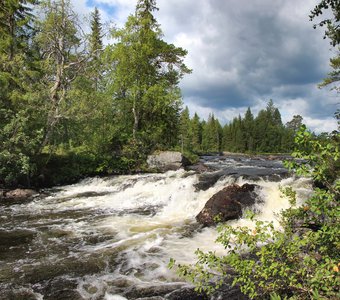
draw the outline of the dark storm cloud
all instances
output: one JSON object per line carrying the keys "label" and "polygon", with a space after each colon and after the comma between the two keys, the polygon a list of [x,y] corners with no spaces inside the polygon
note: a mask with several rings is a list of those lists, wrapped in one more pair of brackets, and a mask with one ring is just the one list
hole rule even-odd
{"label": "dark storm cloud", "polygon": [[[325,76],[327,69],[328,43],[322,40],[322,34],[312,28],[312,24],[308,19],[309,10],[313,8],[315,1],[265,1],[232,0],[228,1],[188,1],[160,2],[160,8],[171,14],[170,18],[164,19],[166,28],[170,28],[172,34],[183,32],[184,36],[177,36],[177,41],[183,43],[183,47],[187,46],[193,71],[189,78],[184,80],[182,86],[184,97],[197,97],[197,104],[205,107],[209,106],[215,109],[223,109],[250,105],[255,99],[273,97],[277,103],[286,99],[305,97],[308,93],[309,84],[317,84]],[[295,86],[292,91],[285,88],[286,93],[275,94],[278,87]],[[187,9],[190,3],[192,8]],[[312,108],[315,103],[310,103]],[[169,21],[173,22],[170,27]]]}

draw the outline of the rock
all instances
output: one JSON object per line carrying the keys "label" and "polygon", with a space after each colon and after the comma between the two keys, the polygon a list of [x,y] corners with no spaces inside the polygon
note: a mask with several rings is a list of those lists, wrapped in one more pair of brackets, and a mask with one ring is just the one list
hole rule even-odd
{"label": "rock", "polygon": [[5,195],[6,198],[17,199],[24,199],[32,197],[37,194],[37,192],[31,189],[14,189],[16,190],[11,190],[6,192]]}
{"label": "rock", "polygon": [[224,172],[222,171],[216,171],[218,172],[203,173],[198,176],[198,182],[193,186],[195,186],[195,190],[198,191],[203,190],[203,191],[207,190],[215,184],[221,177],[225,176]]}
{"label": "rock", "polygon": [[161,285],[139,286],[133,286],[123,293],[123,296],[129,299],[147,298],[154,297],[160,297],[170,293],[175,290],[180,288],[184,285],[182,284],[163,284],[165,285]]}
{"label": "rock", "polygon": [[205,205],[201,212],[195,217],[197,221],[205,226],[211,226],[216,224],[215,218],[219,217],[220,221],[224,222],[230,220],[236,219],[242,217],[242,209],[249,206],[255,204],[256,196],[255,189],[258,185],[250,184],[245,184],[241,186],[234,184],[224,188],[211,197]]}
{"label": "rock", "polygon": [[207,295],[202,293],[197,293],[194,289],[193,287],[186,287],[174,291],[166,295],[165,294],[165,299],[170,300],[207,300],[209,299]]}
{"label": "rock", "polygon": [[182,167],[183,167],[188,164],[188,160],[179,152],[173,151],[162,151],[148,156],[147,161],[147,162],[149,169],[157,170],[158,171],[163,172],[171,170],[177,170]]}
{"label": "rock", "polygon": [[202,162],[197,162],[199,163],[196,163],[187,167],[186,170],[189,171],[193,171],[199,174],[203,174],[207,172],[211,172],[214,171],[211,167],[206,165]]}
{"label": "rock", "polygon": [[19,287],[13,287],[12,290],[1,290],[0,293],[0,299],[13,300],[34,300],[38,299],[36,294],[32,291],[28,289]]}
{"label": "rock", "polygon": [[213,294],[211,299],[216,299],[216,300],[220,299],[237,300],[250,300],[248,296],[244,295],[241,291],[239,285],[237,285],[233,286],[232,281],[233,283],[234,278],[232,274],[229,274],[232,276],[227,276],[224,280],[222,286],[217,289]]}
{"label": "rock", "polygon": [[49,280],[43,289],[44,290],[38,291],[44,295],[43,299],[50,300],[61,300],[65,299],[80,300],[84,300],[84,299],[77,290],[77,285],[78,285],[77,281],[73,279],[63,278],[54,278],[56,279]]}

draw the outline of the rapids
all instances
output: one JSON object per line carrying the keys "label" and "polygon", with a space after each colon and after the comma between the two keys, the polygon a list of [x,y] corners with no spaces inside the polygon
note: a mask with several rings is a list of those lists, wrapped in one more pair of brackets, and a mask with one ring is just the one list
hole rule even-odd
{"label": "rapids", "polygon": [[[199,175],[193,171],[178,170],[160,174],[146,174],[86,179],[76,184],[54,188],[49,190],[27,203],[19,204],[0,204],[0,299],[131,299],[155,296],[163,296],[188,284],[166,267],[171,257],[182,263],[195,263],[194,253],[197,248],[208,251],[212,250],[222,255],[226,252],[221,245],[214,243],[217,236],[215,228],[201,228],[194,219],[210,197],[225,186],[235,182],[239,184],[256,182],[260,187],[260,200],[254,209],[259,212],[258,218],[277,222],[275,214],[288,206],[288,200],[280,195],[279,186],[291,186],[297,191],[298,199],[300,203],[310,195],[311,187],[308,179],[290,177],[280,161],[257,160],[241,157],[206,157],[203,162],[212,169],[209,173]],[[210,188],[199,189],[199,182],[205,175],[210,176],[215,174],[219,175]],[[251,221],[240,219],[230,224],[252,226]]]}

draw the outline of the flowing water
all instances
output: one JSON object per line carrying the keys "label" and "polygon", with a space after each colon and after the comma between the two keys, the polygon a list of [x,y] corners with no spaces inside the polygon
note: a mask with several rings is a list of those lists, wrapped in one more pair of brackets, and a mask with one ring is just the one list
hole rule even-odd
{"label": "flowing water", "polygon": [[[204,159],[204,163],[211,168],[209,172],[198,174],[193,171],[172,171],[162,174],[148,174],[86,179],[76,184],[52,189],[30,201],[22,204],[0,204],[0,299],[132,299],[160,295],[164,296],[172,291],[188,285],[167,267],[170,257],[181,263],[195,263],[195,249],[212,250],[222,255],[226,252],[222,246],[214,243],[217,236],[215,228],[201,228],[194,219],[211,196],[229,184],[255,183],[259,186],[257,190],[260,199],[256,205],[260,219],[276,221],[275,213],[288,207],[288,201],[280,196],[279,186],[292,186],[298,191],[298,199],[301,203],[310,193],[310,183],[307,179],[290,177],[279,161],[256,160],[242,157],[216,157]],[[236,225],[253,225],[247,220],[241,219],[230,223]],[[208,178],[213,179],[210,187],[201,188],[200,183]]]}

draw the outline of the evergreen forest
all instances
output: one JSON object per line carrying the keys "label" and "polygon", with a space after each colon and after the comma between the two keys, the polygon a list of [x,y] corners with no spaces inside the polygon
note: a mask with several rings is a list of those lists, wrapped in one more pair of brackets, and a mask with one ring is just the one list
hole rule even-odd
{"label": "evergreen forest", "polygon": [[[143,170],[146,156],[156,150],[173,149],[183,151],[191,158],[196,154],[225,151],[238,152],[289,152],[292,148],[294,134],[301,124],[302,117],[298,115],[288,124],[283,125],[279,111],[270,99],[266,108],[254,117],[249,107],[244,117],[239,116],[223,127],[212,113],[206,121],[195,114],[191,119],[188,109],[183,107],[179,83],[183,76],[192,72],[183,62],[188,51],[164,41],[160,26],[154,16],[157,7],[154,0],[139,0],[134,13],[130,15],[123,28],[103,25],[98,8],[93,11],[87,23],[79,19],[69,0],[7,0],[1,2],[0,21],[0,184],[4,186],[40,186],[67,183],[89,175],[133,172]],[[103,39],[110,40],[105,46]]]}

